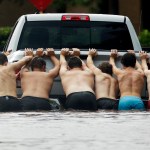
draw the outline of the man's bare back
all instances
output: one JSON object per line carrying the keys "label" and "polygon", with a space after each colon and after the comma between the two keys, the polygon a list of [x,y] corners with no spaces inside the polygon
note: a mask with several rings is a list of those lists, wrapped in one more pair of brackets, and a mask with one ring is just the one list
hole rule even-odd
{"label": "man's bare back", "polygon": [[[80,50],[76,48],[73,48],[73,51],[71,52],[70,53],[68,48],[65,48],[61,50],[60,59],[61,66],[60,71],[60,76],[64,91],[67,97],[65,107],[68,109],[72,108],[71,109],[90,110],[96,110],[97,108],[96,103],[96,99],[94,91],[94,75],[90,69],[85,65],[83,61],[79,58],[80,54]],[[73,53],[73,57],[70,57],[68,61],[68,63],[65,58],[68,54],[72,55]]]}
{"label": "man's bare back", "polygon": [[72,93],[77,92],[85,91],[89,91],[93,93],[95,92],[93,91],[94,85],[94,75],[90,72],[80,69],[78,69],[74,68],[76,69],[72,69],[68,71],[61,76],[61,80],[63,85],[64,90],[66,94],[66,96],[67,96]]}
{"label": "man's bare back", "polygon": [[[54,51],[54,49],[47,49],[47,56],[49,56],[54,64],[54,68],[52,69],[48,72],[46,72],[46,62],[44,66],[40,66],[41,68],[35,67],[34,66],[33,71],[29,71],[27,68],[23,69],[22,68],[21,77],[21,85],[23,92],[23,93],[22,97],[29,96],[44,98],[48,99],[49,98],[50,90],[51,90],[54,78],[57,76],[59,69],[59,62],[55,56]],[[35,58],[31,61],[34,61],[34,59],[39,59],[37,58],[44,55],[44,52],[42,48],[38,48],[40,49],[37,49],[36,54],[38,57]],[[30,49],[27,50],[27,55],[33,55],[33,51]],[[42,62],[45,60],[41,60]],[[40,63],[39,61],[38,63]],[[41,67],[45,67],[43,68]]]}
{"label": "man's bare back", "polygon": [[143,88],[144,82],[144,75],[138,71],[135,71],[137,70],[130,68],[132,69],[127,69],[122,71],[118,76],[119,85],[120,89],[121,97],[124,96],[129,95],[141,97],[141,92]]}
{"label": "man's bare back", "polygon": [[46,98],[48,99],[49,98],[49,94],[53,83],[53,79],[49,73],[43,72],[35,71],[33,72],[25,72],[22,74],[21,81],[21,85],[23,92],[23,93],[22,97],[27,96],[33,96],[37,97]]}
{"label": "man's bare back", "polygon": [[1,83],[0,90],[0,96],[4,96],[7,95],[17,97],[16,90],[16,78],[15,71],[10,68],[12,67],[0,66],[0,85]]}
{"label": "man's bare back", "polygon": [[[94,75],[90,69],[88,69],[84,63],[83,61],[82,63],[82,67],[76,67],[69,69],[67,65],[67,63],[65,59],[65,55],[66,56],[68,52],[69,54],[69,49],[62,49],[61,54],[62,59],[61,62],[62,63],[60,71],[60,75],[64,91],[65,91],[66,95],[67,96],[72,93],[76,92],[87,91],[94,93],[93,88],[94,90]],[[74,56],[78,56],[77,57],[80,55],[80,51],[78,49],[74,49]]]}
{"label": "man's bare back", "polygon": [[113,67],[113,71],[116,76],[117,76],[119,84],[120,92],[121,97],[120,95],[119,105],[118,109],[121,110],[132,110],[130,109],[144,110],[144,104],[141,98],[141,94],[144,83],[144,73],[141,66],[136,59],[136,57],[133,50],[128,50],[128,52],[122,56],[121,62],[123,66],[123,70],[120,69],[116,67],[115,63],[115,59],[118,55],[117,50],[113,50],[111,51],[110,62]]}
{"label": "man's bare back", "polygon": [[116,95],[118,90],[118,83],[116,79],[112,77],[112,66],[108,63],[110,62],[103,62],[100,66],[99,64],[99,68],[94,65],[93,58],[94,57],[97,55],[97,50],[95,49],[89,49],[89,53],[87,59],[87,63],[88,67],[92,70],[95,76],[95,91],[97,100],[101,98],[105,98],[116,99]]}
{"label": "man's bare back", "polygon": [[32,59],[32,57],[30,56],[23,57],[22,59],[18,61],[8,65],[8,60],[6,54],[2,53],[0,53],[0,112],[20,111],[22,110],[22,106],[20,101],[19,101],[17,97],[16,86],[16,71],[18,71],[24,65]]}
{"label": "man's bare back", "polygon": [[93,56],[94,58],[97,54],[97,50],[95,49],[89,49],[89,51],[87,59],[87,66],[91,69],[95,76],[95,91],[97,102],[97,108],[99,109],[116,110],[118,107],[118,100],[117,102],[116,97],[118,90],[118,83],[116,79],[112,77],[112,66],[109,62],[105,62],[101,63],[98,67],[96,67],[93,61]]}
{"label": "man's bare back", "polygon": [[31,61],[31,57],[27,57],[29,56],[26,57],[19,61],[12,64],[8,64],[7,66],[0,66],[0,85],[1,83],[0,90],[0,96],[6,96],[6,95],[10,96],[17,97],[16,88],[16,76],[15,72],[24,65],[25,65],[25,63],[29,61],[30,59]]}
{"label": "man's bare back", "polygon": [[118,83],[116,79],[105,73],[100,73],[98,76],[98,73],[95,77],[95,83],[96,95],[97,99],[101,98],[105,98],[116,99],[117,92],[118,90],[117,91],[118,87]]}
{"label": "man's bare back", "polygon": [[[136,69],[133,67],[127,66],[129,67],[124,67],[122,70],[116,67],[114,61],[114,60],[117,56],[118,55],[116,51],[114,50],[112,50],[111,54],[110,61],[113,66],[113,70],[118,79],[119,83],[119,85],[121,97],[124,96],[130,95],[135,96],[141,97],[141,92],[143,87],[144,81],[144,73],[140,65],[136,60],[136,57],[135,60],[135,67],[138,69]],[[130,54],[132,55],[133,53],[133,57],[134,59],[134,55],[135,55],[133,50],[129,50],[126,54]],[[126,61],[125,62],[126,64]]]}

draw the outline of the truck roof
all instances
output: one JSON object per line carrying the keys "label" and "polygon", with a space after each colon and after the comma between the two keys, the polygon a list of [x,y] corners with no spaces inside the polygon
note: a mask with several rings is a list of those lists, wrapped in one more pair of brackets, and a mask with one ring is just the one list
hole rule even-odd
{"label": "truck roof", "polygon": [[24,15],[21,17],[26,17],[27,21],[39,21],[54,20],[58,20],[58,21],[62,19],[62,16],[66,15],[67,16],[69,15],[72,16],[70,15],[75,16],[89,16],[91,22],[92,21],[104,21],[119,22],[125,22],[126,18],[126,16],[117,15],[113,15],[99,14],[85,14],[81,13],[83,14],[79,13],[46,13],[44,14],[30,14]]}

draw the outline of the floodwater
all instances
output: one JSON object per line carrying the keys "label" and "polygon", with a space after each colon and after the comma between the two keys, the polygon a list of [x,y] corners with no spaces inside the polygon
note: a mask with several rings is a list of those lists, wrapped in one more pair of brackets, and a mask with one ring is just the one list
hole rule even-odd
{"label": "floodwater", "polygon": [[6,113],[0,113],[0,150],[57,150],[150,150],[150,111],[140,112],[136,112],[132,111],[128,112],[112,112],[108,111],[86,112],[77,112],[66,111],[62,112],[34,112]]}

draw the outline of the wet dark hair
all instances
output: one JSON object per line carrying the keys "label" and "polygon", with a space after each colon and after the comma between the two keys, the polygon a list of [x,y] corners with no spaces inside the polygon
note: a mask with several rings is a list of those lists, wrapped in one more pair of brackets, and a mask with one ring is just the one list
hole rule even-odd
{"label": "wet dark hair", "polygon": [[77,68],[75,67],[81,68],[82,66],[82,61],[80,60],[81,59],[75,56],[72,57],[70,57],[68,61],[68,66],[72,69],[73,68]]}
{"label": "wet dark hair", "polygon": [[113,72],[112,69],[112,65],[108,62],[104,62],[97,67],[104,73],[106,73],[112,76]]}
{"label": "wet dark hair", "polygon": [[125,54],[124,54],[121,60],[121,64],[122,62],[123,66],[128,67],[133,67],[134,68],[136,64],[136,58],[135,54],[131,53],[127,53]]}
{"label": "wet dark hair", "polygon": [[46,65],[46,64],[45,60],[41,57],[35,57],[31,62],[30,66],[31,64],[31,69],[33,72],[34,68],[37,68],[42,69],[44,65],[45,67]]}
{"label": "wet dark hair", "polygon": [[0,65],[4,65],[4,63],[8,62],[7,56],[5,54],[1,53],[0,54]]}

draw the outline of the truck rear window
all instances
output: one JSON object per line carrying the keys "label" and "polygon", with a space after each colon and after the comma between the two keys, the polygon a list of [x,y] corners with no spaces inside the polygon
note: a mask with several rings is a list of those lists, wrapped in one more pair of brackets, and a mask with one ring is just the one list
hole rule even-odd
{"label": "truck rear window", "polygon": [[30,21],[26,22],[22,31],[17,50],[18,49],[31,48],[37,49],[38,47],[46,48],[50,47],[55,49],[68,48],[75,48],[73,47],[79,48],[82,50],[92,48],[108,50],[113,49],[124,50],[129,49],[133,49],[133,47],[130,35],[128,30],[126,24],[122,23],[113,22],[87,21]]}

